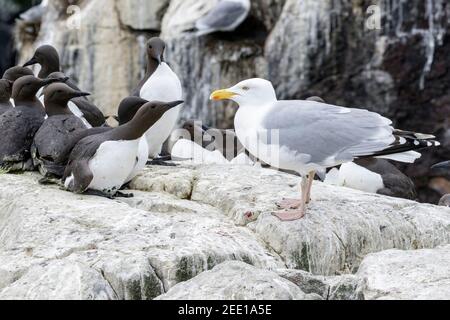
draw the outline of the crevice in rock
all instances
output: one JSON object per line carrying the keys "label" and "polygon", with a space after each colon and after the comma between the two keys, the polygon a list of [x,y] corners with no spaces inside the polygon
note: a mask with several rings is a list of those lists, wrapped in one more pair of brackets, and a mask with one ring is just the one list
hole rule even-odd
{"label": "crevice in rock", "polygon": [[155,275],[160,282],[163,290],[163,294],[167,292],[167,288],[166,288],[163,280],[159,274],[158,275],[158,270],[153,265],[150,260],[149,258],[148,261],[150,267],[153,271]]}
{"label": "crevice in rock", "polygon": [[93,268],[91,268],[100,274],[101,276],[105,281],[111,289],[113,292],[117,300],[119,300],[119,296],[116,291],[115,289],[105,275],[103,270],[102,269],[98,270]]}

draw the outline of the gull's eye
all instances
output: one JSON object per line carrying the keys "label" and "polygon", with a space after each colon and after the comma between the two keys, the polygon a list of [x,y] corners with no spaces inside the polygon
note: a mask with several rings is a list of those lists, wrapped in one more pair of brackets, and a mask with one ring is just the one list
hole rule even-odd
{"label": "gull's eye", "polygon": [[243,85],[242,90],[247,91],[251,89],[247,86],[244,86]]}
{"label": "gull's eye", "polygon": [[149,45],[148,47],[149,49],[153,49],[152,45]]}

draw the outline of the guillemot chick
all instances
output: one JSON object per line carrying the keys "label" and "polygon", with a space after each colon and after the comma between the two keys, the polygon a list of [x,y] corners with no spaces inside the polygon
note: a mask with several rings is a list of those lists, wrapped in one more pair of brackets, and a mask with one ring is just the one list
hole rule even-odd
{"label": "guillemot chick", "polygon": [[165,113],[183,103],[183,101],[177,101],[173,102],[150,102],[141,107],[131,121],[123,125],[100,134],[90,136],[83,139],[77,143],[72,152],[63,179],[64,183],[67,189],[76,193],[84,193],[112,198],[116,196],[130,196],[119,192],[120,188],[130,179],[130,175],[134,174],[138,159],[140,141],[146,131],[160,119]]}

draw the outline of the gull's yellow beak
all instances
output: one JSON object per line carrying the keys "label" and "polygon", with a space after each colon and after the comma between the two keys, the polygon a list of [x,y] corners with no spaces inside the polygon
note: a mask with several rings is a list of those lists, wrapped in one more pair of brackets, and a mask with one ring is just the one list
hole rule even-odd
{"label": "gull's yellow beak", "polygon": [[226,89],[223,90],[219,90],[215,91],[211,94],[210,99],[215,101],[229,99],[232,97],[238,95]]}

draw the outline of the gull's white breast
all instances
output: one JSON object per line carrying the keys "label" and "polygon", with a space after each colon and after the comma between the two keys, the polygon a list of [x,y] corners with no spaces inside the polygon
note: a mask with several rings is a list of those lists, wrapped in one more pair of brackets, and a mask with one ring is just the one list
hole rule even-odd
{"label": "gull's white breast", "polygon": [[312,156],[302,153],[297,150],[292,150],[280,143],[280,131],[276,128],[269,130],[263,126],[263,121],[266,117],[270,117],[270,112],[275,112],[272,105],[260,105],[258,106],[241,106],[236,114],[235,121],[236,134],[240,141],[251,154],[266,163],[276,168],[295,171],[303,175],[313,171],[323,170],[322,166],[309,162]]}

